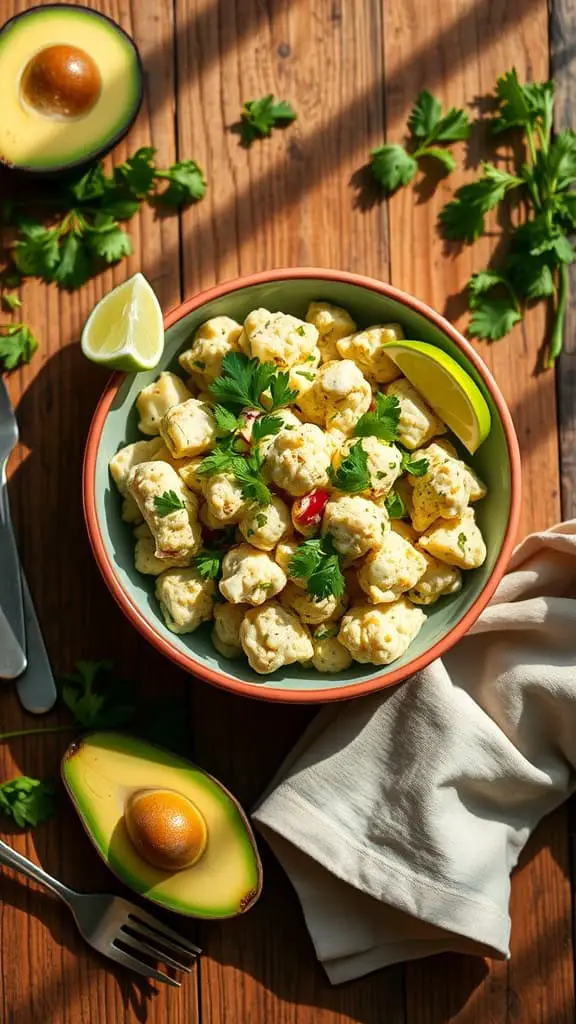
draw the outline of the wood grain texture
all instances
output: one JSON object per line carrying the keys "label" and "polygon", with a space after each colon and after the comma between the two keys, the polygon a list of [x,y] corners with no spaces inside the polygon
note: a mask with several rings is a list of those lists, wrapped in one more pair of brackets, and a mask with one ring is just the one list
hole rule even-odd
{"label": "wood grain texture", "polygon": [[[177,254],[179,231],[177,218],[158,219],[149,208],[129,226],[135,252],[130,259],[71,296],[36,282],[28,282],[23,290],[23,311],[42,343],[31,365],[9,377],[9,388],[18,408],[22,443],[11,465],[10,494],[19,544],[54,669],[58,674],[71,670],[75,659],[111,657],[122,674],[140,680],[147,693],[157,692],[159,678],[167,693],[190,692],[181,675],[141,642],[124,619],[104,587],[90,553],[83,522],[80,483],[84,440],[94,407],[107,375],[82,359],[77,341],[84,321],[94,302],[116,283],[141,268],[151,280],[165,309],[176,303],[181,295]],[[181,993],[150,985],[91,952],[79,937],[69,911],[49,895],[3,870],[0,883],[0,1018],[4,1024],[102,1024],[106,1021],[193,1024],[198,1018],[196,976],[187,980]],[[127,0],[105,0],[93,5],[117,20],[137,39],[146,68],[146,100],[129,138],[117,148],[113,157],[118,162],[142,144],[155,144],[160,162],[169,164],[175,156],[173,20],[170,4],[132,4]],[[90,843],[64,795],[58,819],[34,831],[30,837],[8,832],[6,840],[69,884],[85,890],[120,891]],[[66,735],[13,740],[0,748],[0,778],[5,779],[21,772],[40,777],[56,776]],[[21,711],[11,688],[5,685],[0,696],[0,723],[3,728],[27,728],[41,723]],[[33,3],[0,1],[0,22]]]}
{"label": "wood grain texture", "polygon": [[[560,811],[542,824],[528,846],[512,886],[512,957],[509,964],[471,962],[449,957],[407,965],[407,1020],[412,1024],[443,1024],[447,1019],[462,1024],[512,1020],[519,1024],[573,1019],[573,976],[569,908],[570,886],[568,877],[566,811]],[[410,107],[420,88],[429,87],[447,105],[465,106],[493,91],[497,77],[515,64],[521,78],[544,79],[548,76],[547,6],[539,0],[495,0],[481,3],[474,0],[450,0],[440,5],[406,1],[384,5],[387,137],[392,142],[402,137]],[[472,247],[447,245],[436,232],[436,218],[454,188],[475,176],[488,150],[484,131],[473,133],[471,145],[456,155],[469,166],[440,181],[422,176],[415,188],[401,191],[389,202],[391,281],[441,309],[462,329],[467,324],[461,293],[471,273],[486,266],[497,244],[492,221],[488,235]],[[545,329],[544,311],[537,307],[511,336],[492,346],[480,343],[477,348],[492,370],[513,413],[521,448],[524,472],[524,496],[520,534],[550,525],[560,518],[559,483],[554,374],[535,374]]]}

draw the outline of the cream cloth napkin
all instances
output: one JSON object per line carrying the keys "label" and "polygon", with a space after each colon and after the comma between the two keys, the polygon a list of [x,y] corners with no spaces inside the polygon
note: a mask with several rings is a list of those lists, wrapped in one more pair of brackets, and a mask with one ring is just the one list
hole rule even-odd
{"label": "cream cloth napkin", "polygon": [[527,538],[515,551],[506,577],[475,627],[452,651],[407,682],[377,696],[328,707],[319,714],[283,766],[254,813],[255,822],[282,863],[297,892],[318,957],[333,984],[354,978],[388,964],[448,950],[504,957],[509,956],[509,876],[531,831],[542,817],[567,798],[575,787],[576,739],[576,519]]}

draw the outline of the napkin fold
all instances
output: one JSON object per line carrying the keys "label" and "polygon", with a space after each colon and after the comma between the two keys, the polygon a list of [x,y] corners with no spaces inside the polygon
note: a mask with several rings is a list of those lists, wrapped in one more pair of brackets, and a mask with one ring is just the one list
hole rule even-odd
{"label": "napkin fold", "polygon": [[352,979],[389,964],[448,950],[507,958],[509,954],[510,919],[509,914],[510,874],[528,837],[540,819],[569,796],[576,784],[576,519],[527,538],[514,552],[508,571],[491,602],[469,634],[443,658],[398,687],[369,698],[326,707],[312,723],[253,813],[254,822],[282,863],[297,892],[317,954],[333,984]]}

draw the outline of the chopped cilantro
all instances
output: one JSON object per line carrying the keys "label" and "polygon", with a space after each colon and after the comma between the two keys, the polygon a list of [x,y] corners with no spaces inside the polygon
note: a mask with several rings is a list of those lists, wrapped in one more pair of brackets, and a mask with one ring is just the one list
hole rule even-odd
{"label": "chopped cilantro", "polygon": [[154,501],[155,509],[159,517],[163,518],[175,511],[181,510],[185,509],[185,504],[177,493],[173,490],[168,490],[159,496],[155,496]]}

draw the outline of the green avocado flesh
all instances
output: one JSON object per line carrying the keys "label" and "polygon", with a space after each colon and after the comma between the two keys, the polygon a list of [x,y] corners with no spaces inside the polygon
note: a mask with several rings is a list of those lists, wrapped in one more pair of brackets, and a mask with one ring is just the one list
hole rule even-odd
{"label": "green avocado flesh", "polygon": [[[69,168],[100,155],[111,147],[130,126],[140,105],[142,94],[142,71],[137,51],[132,41],[115,23],[93,11],[62,4],[32,9],[10,20],[0,31],[0,80],[2,87],[0,130],[0,162],[23,170],[44,171]],[[46,54],[59,52],[40,77],[44,105],[39,106],[27,91],[27,83],[32,80],[38,82],[38,75],[30,77],[30,67],[37,67],[40,57],[46,65]],[[76,108],[74,100],[82,99],[82,87],[87,88],[86,65],[92,70],[92,91],[88,101]],[[76,55],[76,64],[71,64],[63,59],[64,50]],[[50,97],[60,108],[50,106]],[[63,97],[71,99],[71,105],[65,103]]]}
{"label": "green avocado flesh", "polygon": [[[260,894],[262,881],[261,865],[250,826],[237,802],[220,783],[187,760],[139,739],[120,733],[91,733],[71,745],[63,757],[62,776],[67,790],[86,830],[98,852],[113,872],[132,889],[166,908],[181,914],[202,918],[224,918],[241,914],[251,907]],[[152,866],[140,856],[129,837],[124,818],[126,805],[132,795],[140,790],[171,790],[187,798],[200,812],[207,826],[207,844],[202,856],[193,866],[171,873]]]}

